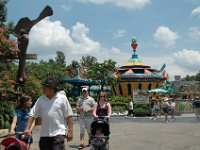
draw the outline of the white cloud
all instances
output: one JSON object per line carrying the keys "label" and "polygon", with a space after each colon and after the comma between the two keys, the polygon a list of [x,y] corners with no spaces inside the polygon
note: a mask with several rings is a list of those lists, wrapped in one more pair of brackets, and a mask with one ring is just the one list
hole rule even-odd
{"label": "white cloud", "polygon": [[[30,42],[28,49],[28,53],[38,54],[38,61],[42,60],[54,59],[56,55],[56,51],[62,51],[65,55],[67,64],[70,64],[72,60],[80,61],[81,57],[84,56],[89,55],[93,56],[97,58],[99,62],[103,62],[105,60],[112,59],[117,62],[117,65],[120,66],[127,62],[131,57],[132,53],[125,50],[121,50],[115,47],[109,48],[102,47],[100,43],[90,38],[89,35],[90,29],[82,23],[77,23],[69,29],[63,27],[60,21],[51,21],[47,18],[34,26],[31,31],[29,36]],[[143,62],[155,68],[160,69],[160,68],[164,62],[167,66],[166,68],[171,78],[175,75],[181,75],[183,76],[187,74],[198,72],[200,61],[200,55],[198,51],[191,51],[187,52],[187,50],[184,50],[174,54],[174,56],[171,54],[167,55],[169,56],[155,57],[152,60],[152,57],[140,57]]]}
{"label": "white cloud", "polygon": [[175,60],[175,64],[176,64],[181,68],[187,72],[189,74],[197,74],[195,73],[199,72],[200,68],[200,53],[199,51],[191,50],[184,49],[182,50],[177,52],[173,54],[174,60]]}
{"label": "white cloud", "polygon": [[74,44],[78,45],[80,47],[76,47],[74,48],[79,48],[75,50],[73,51],[77,52],[77,50],[79,54],[81,50],[82,51],[84,55],[84,53],[96,52],[100,50],[100,43],[98,42],[96,42],[89,38],[87,35],[89,32],[89,28],[85,27],[85,25],[83,24],[78,22],[77,24],[76,22],[76,25],[72,27],[72,32],[71,36],[74,40]]}
{"label": "white cloud", "polygon": [[[199,71],[200,66],[197,63],[197,67],[194,68],[193,65],[187,65],[187,63],[188,63],[186,59],[193,59],[193,56],[184,57],[180,56],[179,58],[179,54],[175,53],[176,54],[161,55],[163,56],[155,57],[144,57],[142,56],[140,57],[143,62],[155,69],[160,69],[165,62],[166,66],[165,70],[168,72],[169,76],[169,80],[174,80],[174,76],[177,75],[181,75],[181,77],[185,77],[187,75],[194,75],[198,73]],[[197,55],[195,58],[198,57]]]}
{"label": "white cloud", "polygon": [[103,62],[103,61],[108,59],[112,59],[118,63],[120,65],[125,62],[123,61],[128,59],[132,56],[114,47],[110,49],[101,47],[101,45],[99,42],[95,41],[88,36],[90,29],[83,24],[78,22],[73,26],[69,29],[64,28],[61,23],[60,21],[50,21],[48,18],[43,20],[39,23],[34,26],[31,31],[29,37],[30,41],[28,49],[28,53],[38,54],[38,58],[37,61],[43,60],[47,61],[49,59],[55,59],[56,53],[56,51],[62,51],[65,55],[67,64],[70,64],[72,60],[75,60],[80,61],[81,57],[84,56],[89,55],[93,56],[97,58],[99,62]]}
{"label": "white cloud", "polygon": [[117,55],[121,53],[121,52],[118,48],[112,47],[111,51],[112,51],[113,54],[117,54]]}
{"label": "white cloud", "polygon": [[48,56],[53,56],[56,52],[57,51],[62,51],[67,54],[88,54],[92,52],[97,52],[99,51],[101,46],[100,43],[95,41],[88,37],[89,30],[84,24],[77,22],[72,28],[72,30],[66,29],[63,27],[60,21],[56,21],[52,22],[47,18],[46,18],[33,27],[30,33],[30,41],[29,48],[31,52],[37,53],[41,55],[46,57],[47,55],[45,54],[48,54]]}
{"label": "white cloud", "polygon": [[136,9],[140,9],[144,7],[150,3],[151,3],[151,0],[77,0],[80,2],[88,3],[101,4],[110,3],[116,6],[121,7],[128,9],[132,9],[132,10]]}
{"label": "white cloud", "polygon": [[117,1],[112,1],[114,2],[116,6],[123,7],[129,9],[140,9],[144,7],[150,3],[152,1],[150,0],[115,0]]}
{"label": "white cloud", "polygon": [[170,47],[175,45],[176,43],[176,41],[179,37],[180,36],[176,33],[172,31],[167,27],[163,26],[159,26],[161,27],[158,27],[154,35],[153,35],[156,42],[160,45],[166,47]]}
{"label": "white cloud", "polygon": [[200,29],[197,27],[190,27],[189,29],[189,33],[188,33],[190,37],[196,39],[200,38]]}
{"label": "white cloud", "polygon": [[90,3],[99,4],[103,4],[108,2],[112,2],[114,0],[78,0],[79,2]]}
{"label": "white cloud", "polygon": [[67,5],[63,4],[62,6],[61,4],[61,8],[65,10],[65,11],[69,11],[70,10],[72,6],[71,5]]}
{"label": "white cloud", "polygon": [[191,13],[192,15],[196,15],[200,17],[200,7],[196,7],[198,8],[193,9]]}
{"label": "white cloud", "polygon": [[113,34],[114,38],[119,38],[125,36],[125,34],[128,32],[124,29],[121,29],[117,30],[117,32]]}

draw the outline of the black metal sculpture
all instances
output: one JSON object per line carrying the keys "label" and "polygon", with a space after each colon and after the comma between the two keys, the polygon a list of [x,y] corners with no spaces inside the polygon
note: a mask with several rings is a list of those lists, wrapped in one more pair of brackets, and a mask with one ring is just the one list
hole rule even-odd
{"label": "black metal sculpture", "polygon": [[29,41],[29,39],[28,35],[32,27],[36,24],[43,19],[48,16],[52,16],[53,15],[53,11],[51,7],[50,6],[46,6],[42,11],[38,17],[34,20],[31,20],[27,17],[21,18],[18,22],[14,29],[13,34],[13,35],[17,37],[18,47],[19,51],[19,64],[17,76],[16,82],[19,84],[24,84],[26,81],[26,75],[25,71],[26,67],[26,53]]}

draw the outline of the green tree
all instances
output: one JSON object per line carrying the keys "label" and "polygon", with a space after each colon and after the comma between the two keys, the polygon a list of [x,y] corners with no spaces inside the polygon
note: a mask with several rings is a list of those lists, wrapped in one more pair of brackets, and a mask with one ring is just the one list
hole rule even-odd
{"label": "green tree", "polygon": [[8,2],[8,0],[0,0],[0,27],[1,27],[5,26],[4,22],[5,23],[7,19],[7,10],[6,5]]}
{"label": "green tree", "polygon": [[66,74],[63,67],[62,67],[56,63],[46,62],[43,61],[39,63],[31,63],[29,62],[27,66],[27,74],[33,76],[41,82],[43,80],[49,77],[51,77],[57,79],[58,83],[58,87],[56,87],[60,90],[64,90],[67,94],[72,90],[72,85],[67,83],[63,82],[65,78]]}
{"label": "green tree", "polygon": [[82,59],[80,60],[81,66],[85,66],[88,67],[92,66],[97,62],[97,58],[96,58],[93,56],[88,55],[86,56],[82,56]]}
{"label": "green tree", "polygon": [[181,80],[186,81],[200,81],[200,70],[199,73],[195,74],[197,75],[191,75],[193,76],[186,75],[186,77]]}
{"label": "green tree", "polygon": [[69,67],[74,68],[79,68],[80,66],[79,62],[75,60],[72,60],[71,65],[70,63]]}
{"label": "green tree", "polygon": [[55,52],[57,53],[57,55],[55,59],[56,59],[56,63],[62,67],[65,67],[66,65],[65,56],[63,52],[59,51]]}
{"label": "green tree", "polygon": [[114,71],[116,67],[115,68],[116,62],[111,59],[107,60],[106,60],[102,63],[100,63],[96,62],[93,66],[89,67],[88,72],[88,73],[90,79],[99,81],[101,85],[101,90],[103,90],[103,87],[106,85],[111,85],[109,84],[113,81],[112,74]]}
{"label": "green tree", "polygon": [[195,78],[196,81],[200,81],[200,70],[199,73],[198,72]]}
{"label": "green tree", "polygon": [[59,79],[63,79],[65,75],[64,70],[63,72],[63,67],[62,67],[59,65],[55,63],[46,62],[42,61],[44,62],[36,63],[31,62],[33,63],[27,63],[27,72],[29,75],[33,75],[34,76],[39,80],[40,80],[40,81],[45,79],[50,76],[52,76]]}

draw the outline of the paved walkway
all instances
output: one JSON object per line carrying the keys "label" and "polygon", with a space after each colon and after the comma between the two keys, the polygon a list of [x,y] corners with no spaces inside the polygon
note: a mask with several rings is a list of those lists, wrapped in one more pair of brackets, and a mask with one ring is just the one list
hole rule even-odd
{"label": "paved walkway", "polygon": [[[194,114],[184,114],[177,117],[177,122],[163,123],[163,118],[155,121],[149,119],[149,117],[143,117],[134,119],[133,117],[112,117],[110,121],[111,128],[110,143],[110,150],[132,150],[130,149],[137,150],[200,150],[200,141],[199,143],[200,135],[200,124],[195,123]],[[73,141],[66,144],[67,149],[70,150],[76,149],[79,144],[79,125],[75,118],[74,131],[74,137]],[[31,150],[39,150],[38,146],[39,134],[40,126],[36,126],[33,132],[34,142],[32,146],[31,145]],[[87,146],[84,150],[90,150]],[[87,140],[84,142],[88,143]]]}

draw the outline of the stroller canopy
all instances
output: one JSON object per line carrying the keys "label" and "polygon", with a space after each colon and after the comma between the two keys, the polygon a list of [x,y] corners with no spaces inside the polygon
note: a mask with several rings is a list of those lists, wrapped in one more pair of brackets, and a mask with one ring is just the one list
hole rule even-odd
{"label": "stroller canopy", "polygon": [[92,122],[91,127],[91,134],[94,136],[96,133],[96,129],[101,128],[102,128],[103,132],[104,135],[107,136],[110,134],[109,128],[109,124],[108,121],[104,120],[94,120],[96,121]]}
{"label": "stroller canopy", "polygon": [[5,146],[6,150],[8,149],[23,150],[27,150],[27,144],[24,142],[15,138],[7,138],[3,140],[2,139],[1,145]]}

